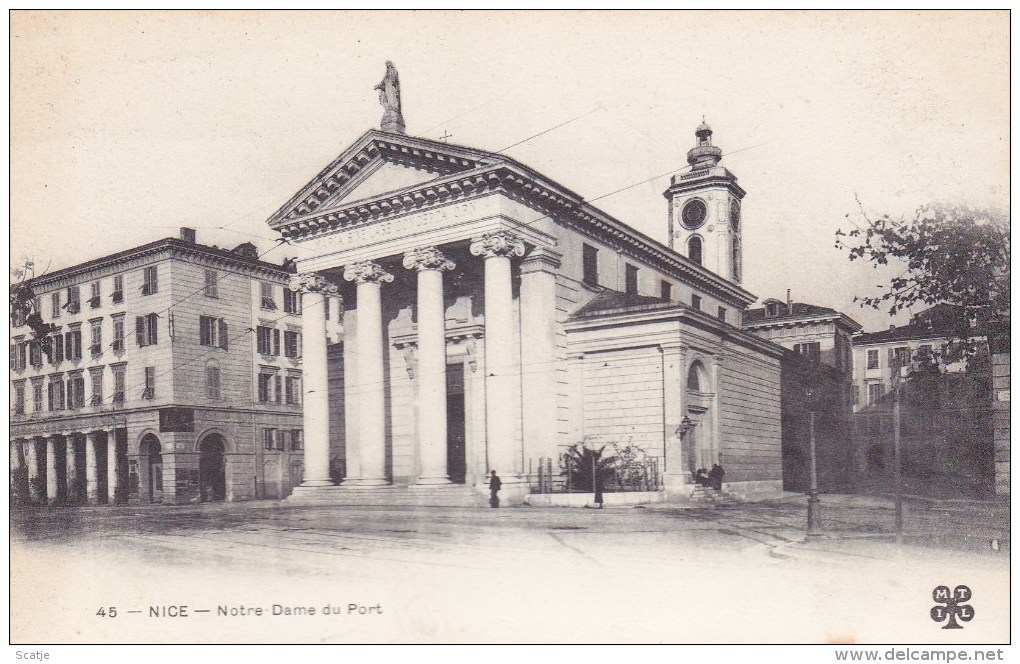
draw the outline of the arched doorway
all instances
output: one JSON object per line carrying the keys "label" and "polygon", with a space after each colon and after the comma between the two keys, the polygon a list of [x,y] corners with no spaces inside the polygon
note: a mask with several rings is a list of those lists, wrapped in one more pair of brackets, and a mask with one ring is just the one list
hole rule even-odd
{"label": "arched doorway", "polygon": [[199,446],[200,494],[201,502],[222,501],[226,499],[225,442],[223,436],[217,433],[211,433],[202,440]]}
{"label": "arched doorway", "polygon": [[700,360],[695,360],[689,367],[686,382],[686,413],[691,425],[684,441],[684,454],[688,471],[693,473],[699,469],[709,470],[716,461],[714,452],[711,410],[714,400],[714,396],[708,372]]}
{"label": "arched doorway", "polygon": [[144,435],[140,444],[140,454],[143,459],[142,466],[144,473],[142,480],[143,499],[147,502],[154,503],[163,502],[163,487],[162,466],[161,445],[159,439],[152,433]]}

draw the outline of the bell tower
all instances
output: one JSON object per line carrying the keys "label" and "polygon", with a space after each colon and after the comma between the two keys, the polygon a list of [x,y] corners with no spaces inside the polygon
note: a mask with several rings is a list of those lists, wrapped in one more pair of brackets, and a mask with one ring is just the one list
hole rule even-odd
{"label": "bell tower", "polygon": [[722,277],[738,283],[742,280],[741,201],[746,192],[737,184],[737,178],[721,164],[722,150],[712,144],[712,128],[703,121],[695,131],[696,145],[688,151],[687,160],[691,168],[689,172],[672,176],[670,188],[663,194],[669,203],[669,247]]}

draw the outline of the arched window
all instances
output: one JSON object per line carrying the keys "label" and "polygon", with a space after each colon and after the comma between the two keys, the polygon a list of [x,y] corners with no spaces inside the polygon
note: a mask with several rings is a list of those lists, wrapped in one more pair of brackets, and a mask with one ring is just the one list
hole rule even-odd
{"label": "arched window", "polygon": [[703,246],[702,239],[697,236],[692,236],[688,242],[688,256],[691,260],[700,265],[703,261]]}
{"label": "arched window", "polygon": [[695,362],[690,367],[687,378],[687,389],[690,391],[700,392],[701,390],[699,371],[700,366],[700,362]]}

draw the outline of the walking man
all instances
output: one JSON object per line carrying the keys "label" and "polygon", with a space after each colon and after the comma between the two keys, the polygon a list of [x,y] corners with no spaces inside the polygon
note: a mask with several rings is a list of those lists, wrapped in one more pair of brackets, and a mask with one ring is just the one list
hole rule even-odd
{"label": "walking man", "polygon": [[498,508],[500,503],[498,493],[501,487],[502,483],[495,470],[492,470],[489,482],[490,494],[490,507],[494,508]]}

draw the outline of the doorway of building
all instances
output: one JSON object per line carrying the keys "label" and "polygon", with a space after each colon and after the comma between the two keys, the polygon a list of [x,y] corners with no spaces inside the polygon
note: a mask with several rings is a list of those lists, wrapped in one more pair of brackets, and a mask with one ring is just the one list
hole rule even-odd
{"label": "doorway of building", "polygon": [[140,448],[141,454],[144,458],[142,465],[145,472],[143,483],[144,497],[147,502],[154,503],[163,502],[163,485],[162,468],[161,445],[157,437],[153,434],[146,434],[141,441]]}
{"label": "doorway of building", "polygon": [[199,446],[200,456],[199,462],[200,488],[200,496],[201,502],[224,501],[226,496],[225,459],[225,443],[221,434],[211,433],[203,439]]}
{"label": "doorway of building", "polygon": [[466,432],[465,389],[463,364],[455,364],[447,366],[447,474],[452,483],[465,484],[466,474]]}

